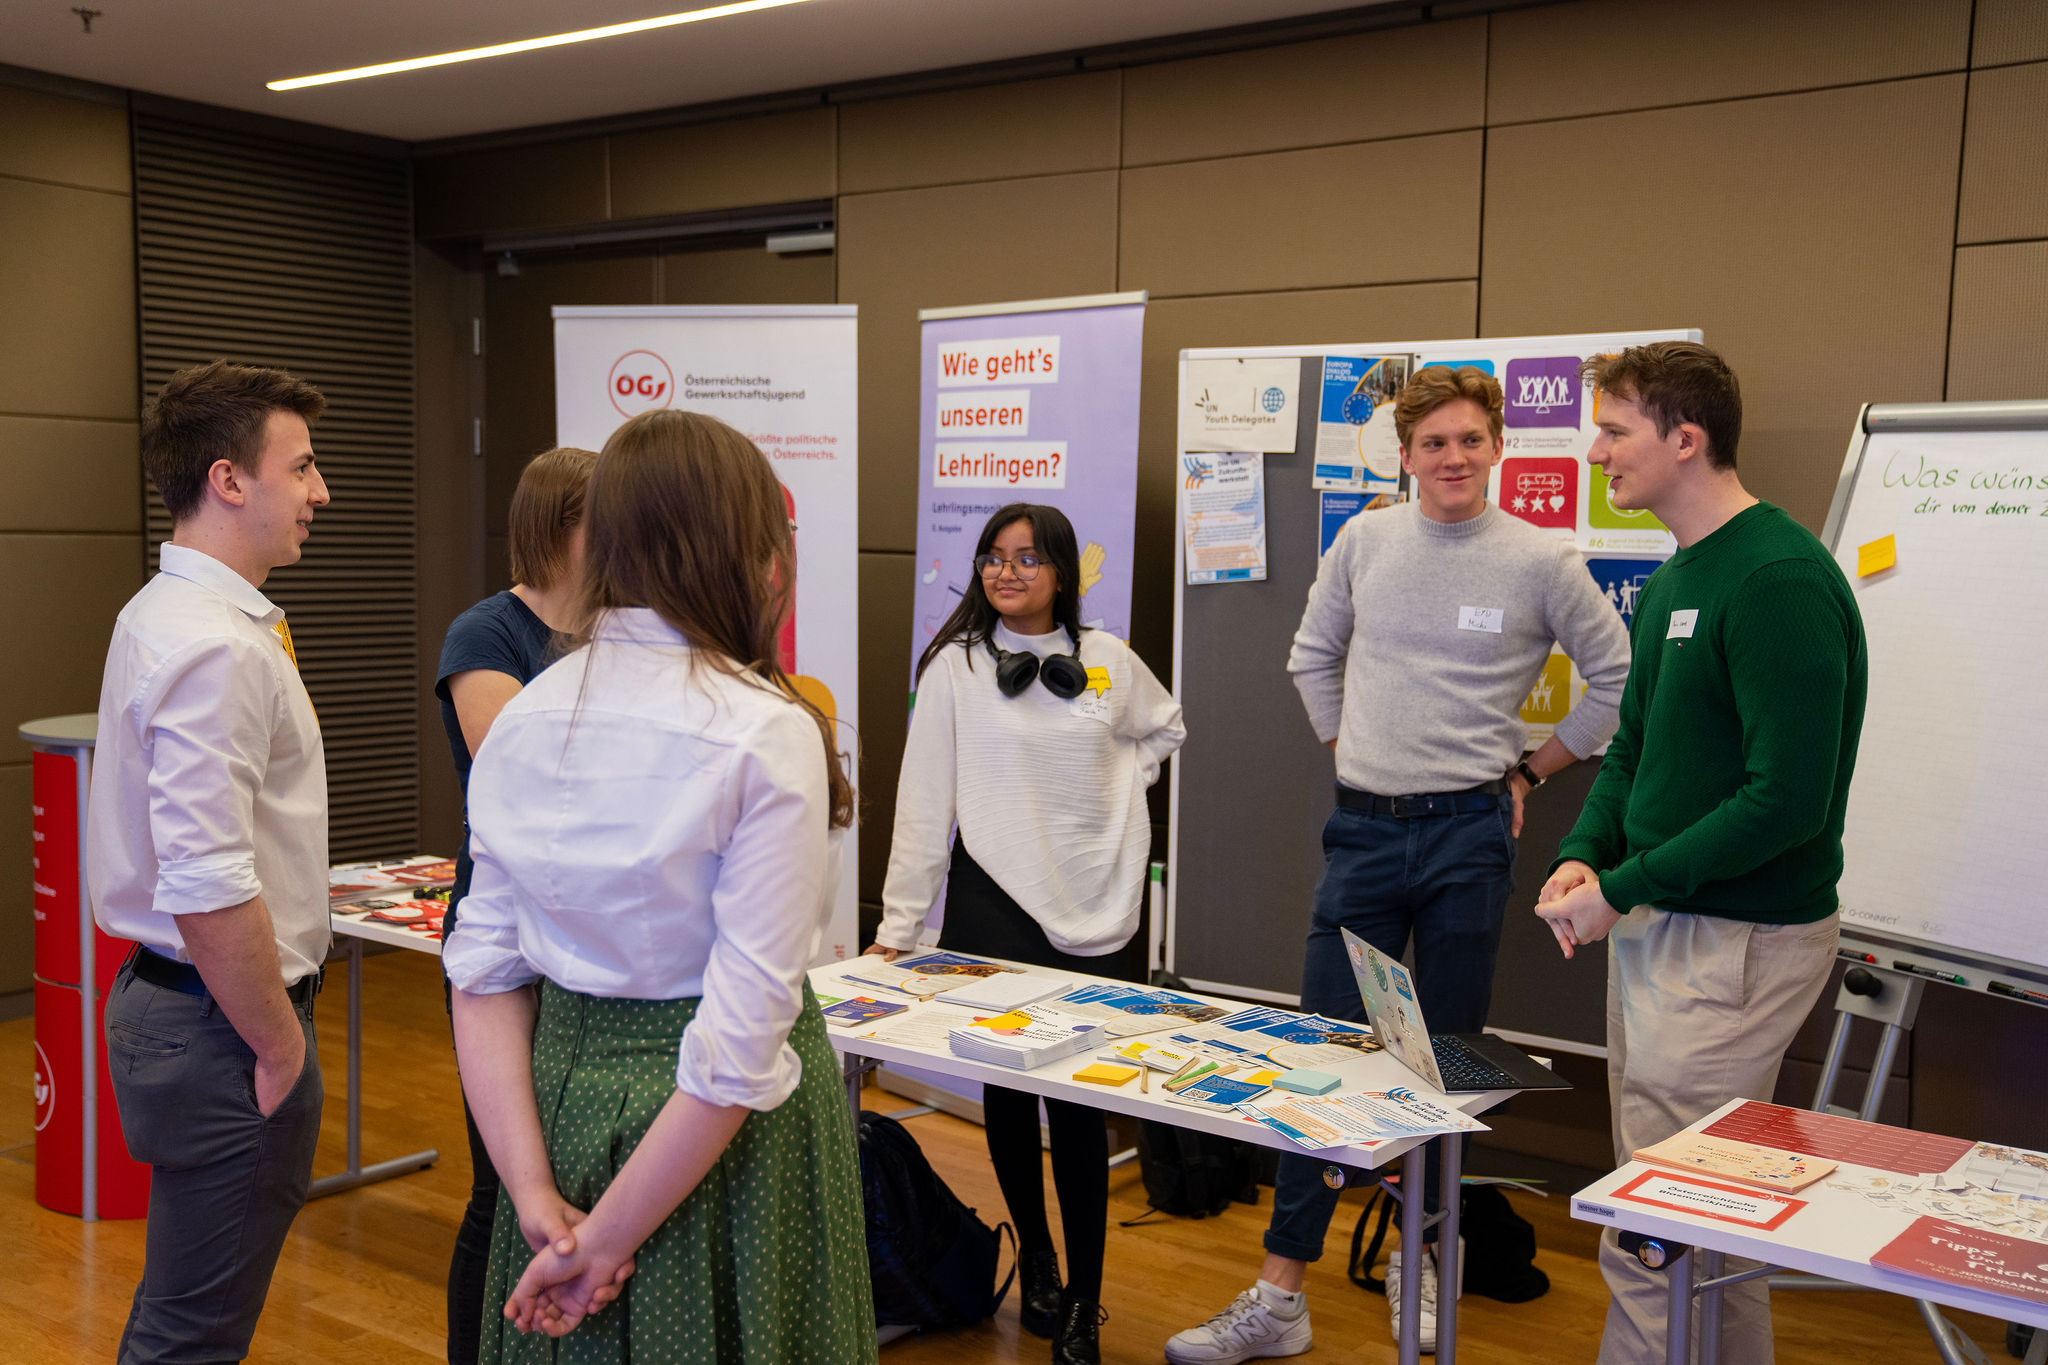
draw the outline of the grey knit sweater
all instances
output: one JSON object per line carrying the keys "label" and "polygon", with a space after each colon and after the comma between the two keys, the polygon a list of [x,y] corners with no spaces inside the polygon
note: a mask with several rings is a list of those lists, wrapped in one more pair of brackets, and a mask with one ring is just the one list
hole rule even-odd
{"label": "grey knit sweater", "polygon": [[1575,756],[1586,757],[1612,738],[1629,663],[1628,638],[1617,613],[1600,592],[1576,548],[1488,505],[1479,517],[1460,523],[1436,523],[1408,503],[1354,516],[1322,560],[1288,663],[1318,738],[1337,739],[1337,777],[1348,786],[1388,796],[1462,790],[1502,776],[1521,754],[1528,730],[1519,713],[1555,641],[1573,659],[1588,685],[1555,732]]}

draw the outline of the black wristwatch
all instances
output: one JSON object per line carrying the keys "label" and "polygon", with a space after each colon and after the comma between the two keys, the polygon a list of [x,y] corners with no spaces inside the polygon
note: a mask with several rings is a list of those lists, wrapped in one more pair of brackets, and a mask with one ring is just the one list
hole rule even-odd
{"label": "black wristwatch", "polygon": [[1545,779],[1537,775],[1525,760],[1519,760],[1511,771],[1511,775],[1520,775],[1532,791],[1541,785]]}

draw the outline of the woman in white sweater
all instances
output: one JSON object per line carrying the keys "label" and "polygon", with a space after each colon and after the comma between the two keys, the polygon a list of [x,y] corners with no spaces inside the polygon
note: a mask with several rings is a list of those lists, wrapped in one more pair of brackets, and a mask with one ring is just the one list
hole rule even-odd
{"label": "woman in white sweater", "polygon": [[[899,789],[883,920],[870,951],[891,958],[911,947],[942,886],[947,893],[940,947],[1097,975],[1132,975],[1117,956],[1137,930],[1151,831],[1144,793],[1185,736],[1179,704],[1122,641],[1080,625],[1080,561],[1069,518],[1052,506],[1018,503],[1001,508],[982,529],[964,598],[921,657]],[[1052,1359],[1065,1365],[1093,1365],[1098,1359],[1099,1304],[1107,1205],[1107,1142],[1100,1111],[1065,1101],[1045,1100],[1068,1260],[1064,1290],[1046,1219],[1035,1095],[984,1086],[985,1127],[990,1155],[1020,1240],[1023,1327],[1053,1339]]]}

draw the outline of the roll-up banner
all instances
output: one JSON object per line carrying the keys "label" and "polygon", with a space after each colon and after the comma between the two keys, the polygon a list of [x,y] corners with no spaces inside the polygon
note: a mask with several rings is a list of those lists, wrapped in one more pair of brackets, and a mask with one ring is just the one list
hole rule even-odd
{"label": "roll-up banner", "polygon": [[[782,485],[794,530],[797,561],[794,611],[782,630],[781,663],[803,693],[835,720],[843,749],[851,754],[858,725],[857,474],[856,307],[849,305],[791,306],[555,306],[557,443],[597,450],[626,418],[657,408],[680,408],[714,416],[744,433],[767,455]],[[833,909],[818,956],[823,962],[857,953],[857,829],[848,832]]]}
{"label": "roll-up banner", "polygon": [[970,583],[977,536],[990,515],[1013,501],[1057,506],[1073,522],[1081,550],[1082,622],[1128,641],[1130,628],[1144,291],[922,311],[919,506],[911,666],[940,629]]}

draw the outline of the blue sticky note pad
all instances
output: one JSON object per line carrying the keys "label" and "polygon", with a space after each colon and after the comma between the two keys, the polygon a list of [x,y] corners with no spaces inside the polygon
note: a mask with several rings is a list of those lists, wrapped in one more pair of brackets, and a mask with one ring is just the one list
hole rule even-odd
{"label": "blue sticky note pad", "polygon": [[1273,1083],[1276,1087],[1307,1095],[1322,1095],[1338,1087],[1341,1083],[1338,1077],[1317,1071],[1297,1069],[1284,1072],[1277,1077]]}

